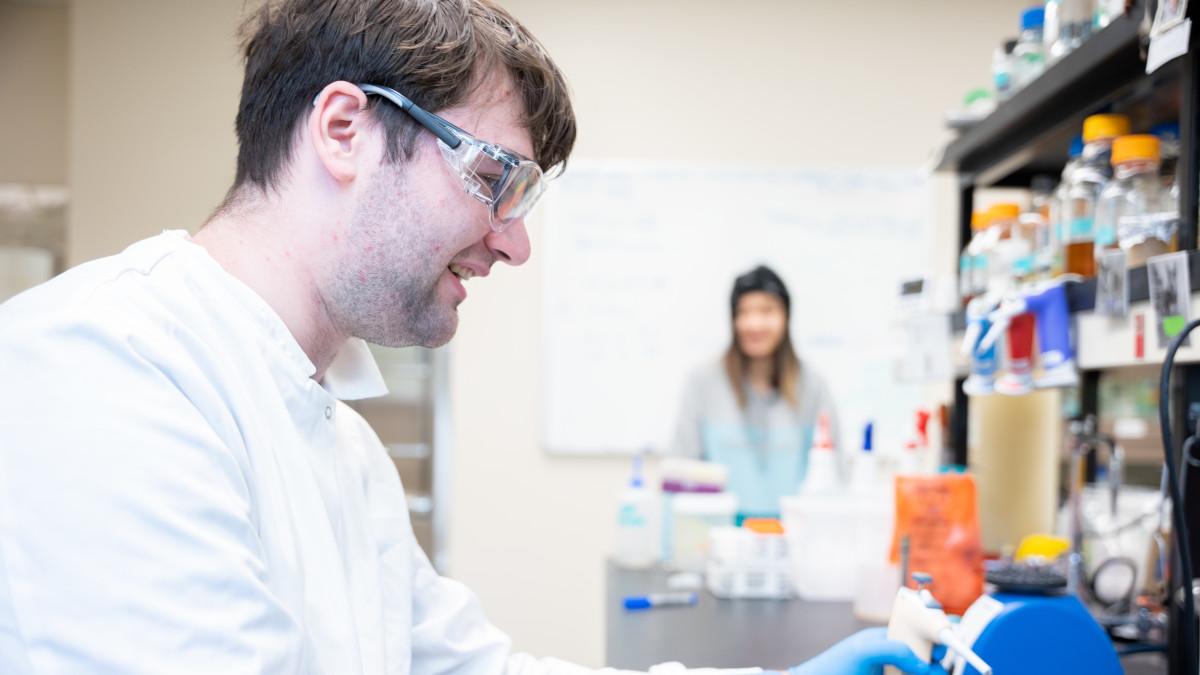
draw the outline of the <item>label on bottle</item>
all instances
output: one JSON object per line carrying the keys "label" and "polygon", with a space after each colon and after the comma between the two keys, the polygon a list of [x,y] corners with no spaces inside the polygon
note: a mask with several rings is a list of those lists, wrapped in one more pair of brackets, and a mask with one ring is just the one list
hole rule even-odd
{"label": "label on bottle", "polygon": [[622,504],[619,510],[618,517],[618,525],[624,527],[644,527],[647,523],[645,516],[638,507],[632,504]]}
{"label": "label on bottle", "polygon": [[1091,216],[1079,216],[1071,219],[1068,226],[1069,234],[1068,240],[1083,239],[1090,239],[1093,232],[1093,220]]}

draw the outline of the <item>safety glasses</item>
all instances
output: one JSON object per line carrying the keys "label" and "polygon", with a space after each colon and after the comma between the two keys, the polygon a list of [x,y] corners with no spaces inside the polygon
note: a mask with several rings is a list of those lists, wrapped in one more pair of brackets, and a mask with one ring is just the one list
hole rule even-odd
{"label": "safety glasses", "polygon": [[510,225],[526,216],[544,191],[545,183],[542,170],[536,163],[498,145],[482,141],[435,114],[429,113],[398,92],[388,87],[369,84],[358,84],[366,94],[381,96],[399,107],[438,139],[438,146],[449,167],[461,181],[466,192],[489,207],[492,230],[502,232]]}

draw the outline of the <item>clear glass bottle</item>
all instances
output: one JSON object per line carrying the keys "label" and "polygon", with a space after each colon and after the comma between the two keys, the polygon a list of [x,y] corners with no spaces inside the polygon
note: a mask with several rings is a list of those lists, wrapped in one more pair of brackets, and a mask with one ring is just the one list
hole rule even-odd
{"label": "clear glass bottle", "polygon": [[1069,188],[1072,174],[1079,162],[1083,147],[1082,136],[1076,136],[1069,145],[1068,158],[1050,203],[1048,235],[1050,239],[1049,247],[1051,256],[1049,275],[1052,279],[1064,273],[1066,236],[1068,224],[1066,215],[1069,207]]}
{"label": "clear glass bottle", "polygon": [[1013,203],[1000,203],[992,206],[988,211],[988,226],[985,240],[985,254],[987,270],[986,292],[1007,292],[1015,288],[1018,279],[1013,275],[1021,260],[1028,259],[1032,253],[1032,246],[1024,231],[1020,229],[1020,205]]}
{"label": "clear glass bottle", "polygon": [[1033,253],[1033,276],[1039,279],[1050,278],[1054,259],[1057,240],[1051,233],[1051,212],[1056,184],[1053,177],[1045,175],[1033,176],[1031,183],[1031,208],[1021,216],[1021,223],[1026,227],[1034,228],[1035,239]]}
{"label": "clear glass bottle", "polygon": [[972,215],[971,224],[972,236],[960,255],[960,270],[959,283],[960,297],[964,305],[974,298],[980,295],[986,290],[987,270],[986,251],[989,247],[988,236],[988,220],[985,212],[975,211]]}
{"label": "clear glass bottle", "polygon": [[1095,246],[1096,242],[1095,219],[1096,206],[1101,192],[1112,176],[1111,157],[1112,141],[1118,137],[1129,133],[1129,119],[1122,115],[1103,114],[1085,118],[1083,132],[1084,147],[1078,164],[1073,170],[1068,190],[1066,214],[1067,222],[1064,251],[1064,272],[1089,277],[1095,276]]}
{"label": "clear glass bottle", "polygon": [[1090,0],[1048,0],[1045,4],[1044,41],[1047,65],[1053,64],[1080,46],[1090,33],[1092,21],[1092,9]]}
{"label": "clear glass bottle", "polygon": [[1021,17],[1021,31],[1012,53],[1012,83],[1014,92],[1020,90],[1039,77],[1046,68],[1046,60],[1043,39],[1044,11],[1041,6],[1034,6],[1023,11]]}
{"label": "clear glass bottle", "polygon": [[1098,31],[1106,27],[1117,18],[1123,15],[1125,10],[1126,0],[1095,0],[1092,25],[1094,31]]}
{"label": "clear glass bottle", "polygon": [[1158,138],[1160,143],[1160,176],[1163,188],[1167,193],[1166,199],[1177,206],[1179,202],[1179,188],[1177,178],[1177,167],[1180,154],[1180,128],[1178,123],[1174,122],[1157,124],[1151,129],[1150,133]]}
{"label": "clear glass bottle", "polygon": [[1119,248],[1125,252],[1128,266],[1144,265],[1149,257],[1169,252],[1173,249],[1175,234],[1175,218],[1167,210],[1159,174],[1160,144],[1158,138],[1152,135],[1128,135],[1115,139],[1112,149],[1113,178],[1101,193],[1096,212],[1097,250]]}
{"label": "clear glass bottle", "polygon": [[1012,77],[1012,54],[1016,44],[1016,40],[1007,40],[994,50],[992,64],[992,75],[996,101],[1000,103],[1011,97],[1014,91]]}
{"label": "clear glass bottle", "polygon": [[1065,9],[1063,0],[1047,0],[1044,4],[1043,45],[1047,58],[1047,62],[1051,63],[1061,57],[1065,52],[1057,53],[1056,45],[1065,45],[1066,23],[1064,13]]}

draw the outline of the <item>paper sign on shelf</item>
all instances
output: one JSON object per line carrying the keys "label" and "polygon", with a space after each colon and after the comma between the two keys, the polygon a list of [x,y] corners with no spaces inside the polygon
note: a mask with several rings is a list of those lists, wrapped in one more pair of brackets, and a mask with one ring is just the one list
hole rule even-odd
{"label": "paper sign on shelf", "polygon": [[[1178,252],[1150,258],[1147,265],[1147,271],[1151,304],[1154,309],[1159,348],[1166,348],[1172,338],[1179,334],[1190,321],[1190,309],[1191,301],[1188,256],[1187,252]],[[1184,341],[1185,347],[1190,342]]]}
{"label": "paper sign on shelf", "polygon": [[1191,19],[1185,19],[1155,35],[1152,35],[1147,57],[1146,68],[1146,73],[1151,74],[1168,62],[1187,53],[1190,40]]}
{"label": "paper sign on shelf", "polygon": [[1097,258],[1097,288],[1095,306],[1095,311],[1101,315],[1117,317],[1123,317],[1127,314],[1129,302],[1128,294],[1126,253],[1120,249],[1101,251]]}

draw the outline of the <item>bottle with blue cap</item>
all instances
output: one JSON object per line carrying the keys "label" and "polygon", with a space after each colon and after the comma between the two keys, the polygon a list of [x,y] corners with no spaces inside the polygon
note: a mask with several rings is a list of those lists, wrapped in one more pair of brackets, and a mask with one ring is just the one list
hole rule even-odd
{"label": "bottle with blue cap", "polygon": [[1044,9],[1040,5],[1027,8],[1021,14],[1021,31],[1013,51],[1012,83],[1014,90],[1020,90],[1039,77],[1045,69],[1046,59],[1043,41]]}
{"label": "bottle with blue cap", "polygon": [[1049,229],[1050,245],[1052,253],[1050,273],[1051,278],[1057,277],[1065,271],[1064,250],[1067,234],[1067,215],[1069,207],[1069,188],[1073,172],[1079,165],[1084,145],[1082,135],[1078,135],[1069,143],[1068,160],[1063,169],[1060,181],[1053,194],[1049,209]]}
{"label": "bottle with blue cap", "polygon": [[880,479],[877,461],[873,447],[873,437],[874,427],[872,422],[867,422],[864,428],[862,448],[853,461],[851,473],[850,490],[853,495],[873,495],[878,493]]}

